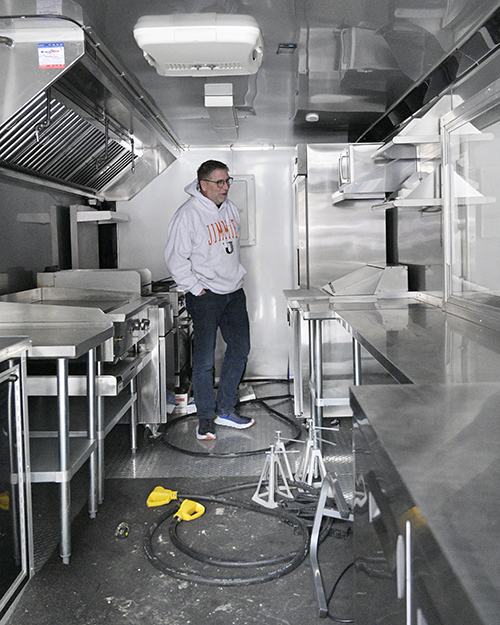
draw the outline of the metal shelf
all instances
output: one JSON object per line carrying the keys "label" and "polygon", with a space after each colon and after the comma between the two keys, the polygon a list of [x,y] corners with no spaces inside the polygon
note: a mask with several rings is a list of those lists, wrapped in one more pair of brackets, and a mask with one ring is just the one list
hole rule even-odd
{"label": "metal shelf", "polygon": [[[30,439],[53,438],[58,438],[57,405],[57,397],[47,396],[29,397],[30,433]],[[124,392],[117,396],[103,397],[103,421],[102,428],[97,431],[98,438],[104,438],[132,406],[138,395]],[[70,438],[88,437],[88,407],[86,397],[70,397],[69,413],[70,417]]]}
{"label": "metal shelf", "polygon": [[[103,363],[102,372],[96,379],[96,390],[97,396],[118,396],[138,374],[151,362],[152,352],[142,352],[137,356],[130,358],[126,358],[114,364]],[[57,376],[29,375],[27,382],[27,396],[55,396],[57,392]],[[86,396],[87,390],[87,378],[83,372],[79,374],[70,374],[68,378],[69,396]],[[74,369],[70,362],[70,372]]]}
{"label": "metal shelf", "polygon": [[92,222],[100,224],[113,223],[123,223],[129,221],[129,215],[107,210],[98,211],[94,210],[77,211],[77,222]]}
{"label": "metal shelf", "polygon": [[388,210],[392,208],[399,208],[409,210],[422,210],[433,207],[440,207],[444,204],[441,198],[422,199],[414,199],[396,198],[396,199],[371,206],[373,210]]}
{"label": "metal shelf", "polygon": [[96,448],[96,442],[84,437],[70,437],[69,453],[69,469],[66,471],[61,471],[58,465],[59,451],[59,443],[58,438],[54,437],[44,438],[30,438],[31,478],[32,483],[49,482],[55,482],[59,483],[68,482],[89,458],[91,454]]}
{"label": "metal shelf", "polygon": [[381,158],[392,159],[396,160],[401,159],[435,159],[441,157],[441,150],[440,135],[417,135],[413,136],[397,135],[390,141],[379,148],[372,156],[373,159]]}

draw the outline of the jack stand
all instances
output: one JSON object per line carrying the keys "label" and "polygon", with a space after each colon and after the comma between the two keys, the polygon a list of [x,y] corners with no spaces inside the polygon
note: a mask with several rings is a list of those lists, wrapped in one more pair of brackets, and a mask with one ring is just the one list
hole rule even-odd
{"label": "jack stand", "polygon": [[276,430],[277,439],[275,445],[275,449],[278,456],[282,458],[287,479],[291,482],[294,480],[287,454],[285,447],[284,439],[281,438],[281,432]]}
{"label": "jack stand", "polygon": [[[312,419],[308,419],[309,429],[309,437],[306,443],[304,456],[300,467],[296,475],[296,481],[306,483],[311,486],[321,486],[321,485],[326,474],[326,470],[321,451],[318,446],[317,431],[313,424]],[[320,482],[316,481],[313,485],[313,480],[320,478]]]}
{"label": "jack stand", "polygon": [[[266,459],[256,491],[253,496],[252,500],[267,508],[275,508],[279,506],[275,499],[275,493],[291,499],[293,496],[287,482],[287,478],[283,470],[279,457],[275,452],[275,446],[271,444],[270,451],[266,455]],[[269,487],[261,492],[261,485],[267,481]],[[282,482],[280,485],[280,477]]]}

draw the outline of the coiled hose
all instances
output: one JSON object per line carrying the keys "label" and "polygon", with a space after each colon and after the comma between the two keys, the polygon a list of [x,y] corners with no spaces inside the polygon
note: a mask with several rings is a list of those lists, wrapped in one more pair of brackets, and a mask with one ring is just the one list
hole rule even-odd
{"label": "coiled hose", "polygon": [[[175,578],[196,583],[217,586],[240,586],[257,584],[277,579],[289,573],[299,566],[307,555],[309,547],[309,529],[307,521],[300,517],[281,508],[275,509],[268,509],[257,505],[231,499],[223,498],[219,495],[234,491],[246,489],[256,485],[252,483],[233,486],[208,495],[178,495],[179,499],[187,498],[202,502],[208,502],[240,508],[276,518],[290,526],[295,528],[295,533],[301,537],[301,546],[296,550],[287,554],[281,554],[272,557],[252,560],[239,561],[231,559],[221,559],[199,551],[185,545],[179,537],[177,531],[179,521],[173,517],[178,507],[178,502],[172,500],[163,515],[146,530],[144,542],[144,551],[150,563],[158,570]],[[186,570],[173,567],[162,560],[155,552],[153,545],[154,535],[168,518],[172,518],[169,529],[169,534],[174,546],[196,561],[222,568],[244,568],[249,569],[274,566],[272,570],[262,573],[245,577],[239,575],[231,578],[221,577],[208,577]],[[326,519],[319,539],[324,541],[330,530],[333,519]],[[301,488],[308,489],[308,485],[296,484]]]}
{"label": "coiled hose", "polygon": [[[188,415],[171,420],[165,426],[162,438],[162,443],[174,450],[191,456],[217,458],[245,457],[263,454],[269,452],[269,446],[265,448],[254,450],[222,453],[212,452],[205,452],[190,450],[177,446],[166,439],[167,432],[181,421],[192,417]],[[301,426],[296,419],[292,419],[265,403],[268,401],[289,399],[291,395],[279,395],[247,400],[244,404],[258,403],[271,414],[291,427],[294,434],[284,445],[287,448],[296,441],[301,439],[303,431]]]}
{"label": "coiled hose", "polygon": [[[168,505],[170,509],[156,522],[151,525],[146,532],[144,544],[144,549],[147,557],[151,564],[160,571],[178,579],[204,584],[219,586],[239,586],[256,584],[276,579],[285,575],[297,567],[304,559],[308,553],[309,535],[307,524],[300,518],[281,510],[260,509],[253,505],[212,496],[191,495],[188,497],[196,500],[216,503],[259,512],[266,515],[276,517],[290,525],[296,528],[302,539],[302,543],[300,548],[288,562],[279,562],[277,567],[272,571],[248,577],[235,577],[231,578],[217,577],[205,577],[189,571],[175,568],[164,562],[155,554],[152,543],[153,537],[156,531],[166,519],[172,516],[176,508],[172,503]],[[239,564],[245,567],[263,566],[263,562]],[[235,563],[228,563],[220,560],[218,566],[235,566]]]}

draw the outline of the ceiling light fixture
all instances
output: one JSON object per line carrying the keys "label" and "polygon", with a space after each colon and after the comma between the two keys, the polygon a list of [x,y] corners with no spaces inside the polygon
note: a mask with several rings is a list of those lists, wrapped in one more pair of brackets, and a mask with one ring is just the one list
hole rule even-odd
{"label": "ceiling light fixture", "polygon": [[236,145],[232,144],[229,148],[233,151],[267,151],[275,149],[275,145],[271,144],[249,144],[243,145],[245,144],[240,144]]}

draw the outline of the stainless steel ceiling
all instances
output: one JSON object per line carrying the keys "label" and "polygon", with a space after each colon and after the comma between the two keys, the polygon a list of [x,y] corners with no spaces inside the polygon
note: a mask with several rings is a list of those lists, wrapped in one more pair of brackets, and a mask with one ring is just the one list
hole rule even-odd
{"label": "stainless steel ceiling", "polygon": [[[146,62],[133,37],[133,26],[142,15],[200,12],[239,13],[253,16],[259,24],[264,37],[264,60],[256,78],[237,77],[232,79],[238,117],[239,145],[258,144],[293,145],[299,142],[321,142],[357,138],[421,83],[417,99],[420,104],[438,91],[442,81],[457,75],[457,68],[467,69],[496,44],[494,32],[472,41],[444,67],[443,61],[489,18],[500,4],[499,0],[343,0],[129,0],[78,0],[84,12],[108,46],[134,74],[162,111],[182,144],[189,146],[218,145],[219,141],[204,104],[204,84],[208,81],[202,78],[162,77]],[[277,54],[279,43],[296,43],[298,49],[292,54]],[[320,120],[312,124],[305,121],[306,113],[317,113]],[[397,111],[398,122],[407,103]],[[214,82],[228,82],[224,79],[210,79]]]}

